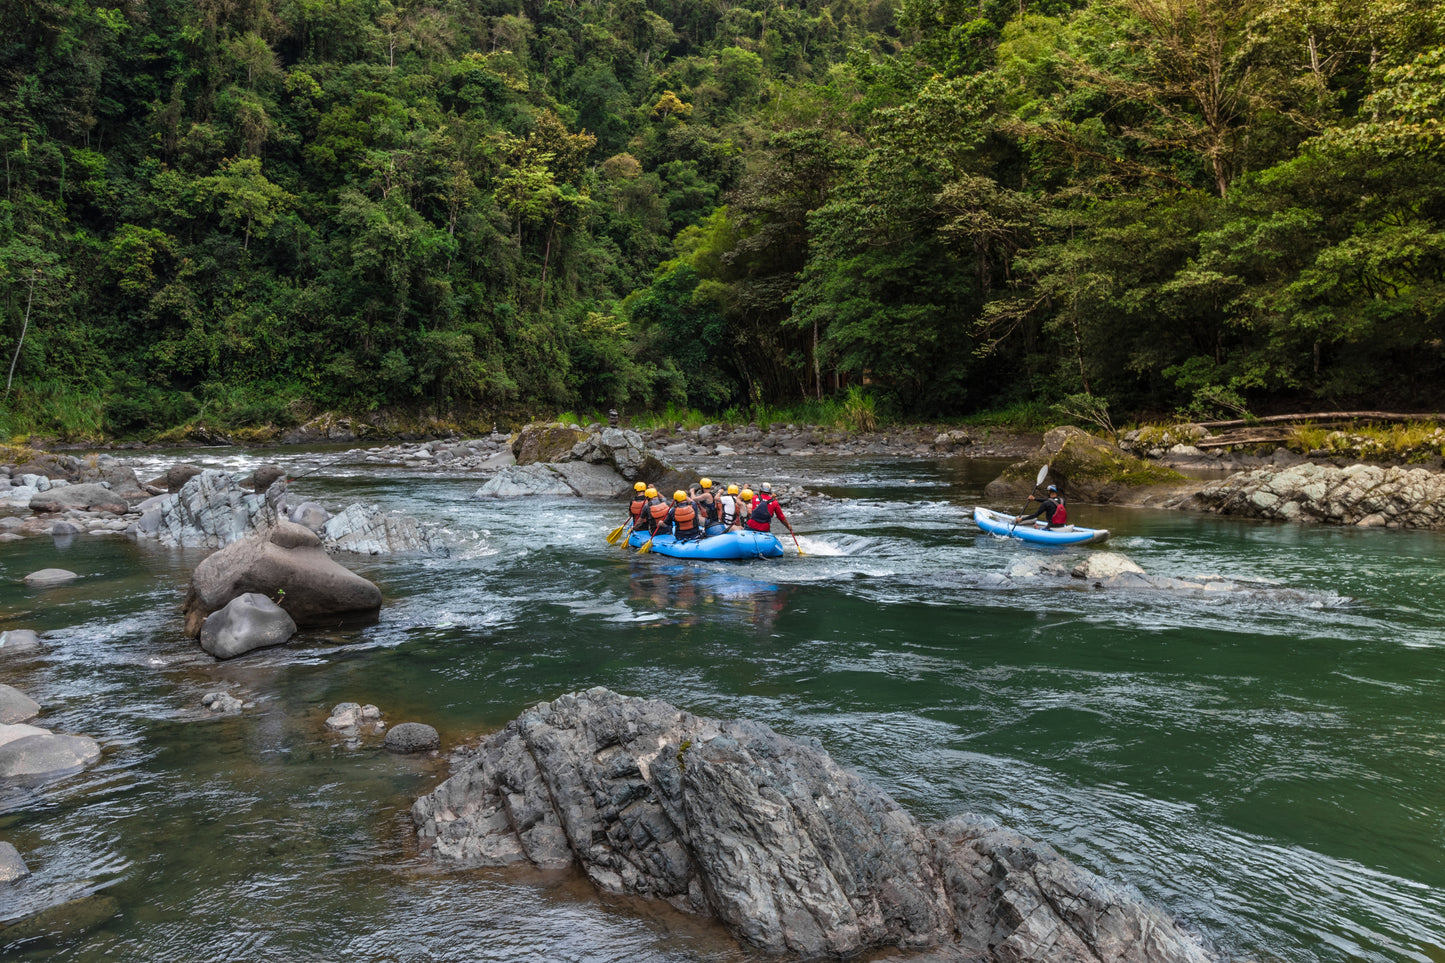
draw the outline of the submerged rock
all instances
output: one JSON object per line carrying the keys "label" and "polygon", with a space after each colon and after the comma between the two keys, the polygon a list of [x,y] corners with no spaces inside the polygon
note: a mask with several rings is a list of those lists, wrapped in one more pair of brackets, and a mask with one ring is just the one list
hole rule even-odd
{"label": "submerged rock", "polygon": [[221,715],[232,715],[240,713],[243,709],[245,704],[242,700],[224,692],[215,691],[204,694],[201,700],[203,706],[211,713]]}
{"label": "submerged rock", "polygon": [[32,630],[20,629],[12,629],[0,634],[0,657],[39,652],[41,647],[38,634]]}
{"label": "submerged rock", "polygon": [[77,573],[68,570],[56,568],[47,568],[26,575],[23,580],[25,584],[35,587],[44,587],[62,584],[78,578]]}
{"label": "submerged rock", "polygon": [[265,532],[255,532],[204,559],[193,574],[183,607],[186,621],[186,635],[198,637],[206,617],[239,596],[251,592],[274,598],[299,627],[321,627],[375,620],[382,601],[380,588],[337,563],[327,555],[318,536],[307,528],[281,520]]}
{"label": "submerged rock", "polygon": [[8,685],[0,684],[0,724],[7,725],[25,722],[36,717],[42,709],[40,705],[24,693]]}
{"label": "submerged rock", "polygon": [[0,884],[10,883],[30,875],[30,872],[22,857],[14,845],[5,841],[0,841]]}
{"label": "submerged rock", "polygon": [[362,705],[352,702],[335,705],[325,724],[328,730],[348,735],[356,735],[362,727],[371,727],[378,730],[384,728],[381,711],[374,705]]}
{"label": "submerged rock", "polygon": [[889,797],[836,764],[815,741],[794,742],[755,722],[706,720],[669,705],[595,689],[538,704],[482,743],[446,782],[412,806],[419,834],[436,859],[475,865],[527,862],[546,869],[577,865],[604,892],[646,895],[720,920],[738,939],[769,952],[809,957],[853,955],[876,948],[937,949],[958,960],[1203,963],[1209,956],[1158,908],[1070,863],[1047,846],[971,816],[926,829]]}

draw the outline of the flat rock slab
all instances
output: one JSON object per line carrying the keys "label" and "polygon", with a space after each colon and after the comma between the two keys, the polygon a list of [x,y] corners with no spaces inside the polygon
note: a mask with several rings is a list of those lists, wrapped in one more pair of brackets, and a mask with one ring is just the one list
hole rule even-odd
{"label": "flat rock slab", "polygon": [[768,952],[805,958],[849,956],[876,949],[930,950],[947,959],[1017,963],[1202,963],[1212,958],[1159,908],[1071,863],[1052,849],[978,817],[962,817],[926,830],[891,798],[838,765],[813,740],[793,741],[756,722],[707,720],[663,703],[593,689],[535,705],[458,762],[452,776],[411,810],[423,843],[437,860],[474,865],[525,863],[552,870],[576,865],[604,892],[643,895],[719,919],[739,940]]}
{"label": "flat rock slab", "polygon": [[76,771],[98,760],[100,756],[100,745],[90,737],[46,733],[26,736],[0,745],[0,778],[50,778]]}
{"label": "flat rock slab", "polygon": [[[37,513],[57,513],[70,510],[83,511],[108,511],[120,514],[130,511],[128,501],[109,487],[98,483],[89,483],[53,488],[32,496],[29,502],[30,511]],[[137,495],[144,494],[137,490]]]}

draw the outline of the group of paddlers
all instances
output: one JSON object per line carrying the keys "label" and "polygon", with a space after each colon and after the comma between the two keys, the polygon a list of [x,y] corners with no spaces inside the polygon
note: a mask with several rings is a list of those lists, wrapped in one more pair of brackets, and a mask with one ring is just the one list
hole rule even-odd
{"label": "group of paddlers", "polygon": [[777,517],[792,533],[792,528],[768,482],[760,483],[755,493],[751,488],[730,484],[721,492],[709,478],[703,478],[686,491],[677,490],[669,501],[654,487],[639,481],[634,486],[634,495],[630,503],[629,531],[643,531],[653,536],[670,533],[679,541],[686,541],[738,531],[770,532],[772,520]]}

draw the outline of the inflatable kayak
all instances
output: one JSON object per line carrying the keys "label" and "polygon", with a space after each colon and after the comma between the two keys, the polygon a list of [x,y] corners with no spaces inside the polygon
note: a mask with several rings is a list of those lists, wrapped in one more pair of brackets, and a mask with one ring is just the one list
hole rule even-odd
{"label": "inflatable kayak", "polygon": [[[689,559],[736,559],[781,557],[784,553],[782,544],[776,536],[767,533],[746,531],[748,532],[732,532],[679,543],[671,534],[658,535],[652,542],[650,552],[674,558]],[[635,549],[641,548],[650,538],[645,532],[633,532],[629,538],[628,545]]]}
{"label": "inflatable kayak", "polygon": [[974,510],[974,519],[978,527],[991,534],[1019,539],[1040,544],[1066,545],[1103,542],[1109,538],[1109,530],[1085,528],[1068,525],[1052,529],[1038,528],[1031,520],[1014,524],[1014,517],[977,506]]}

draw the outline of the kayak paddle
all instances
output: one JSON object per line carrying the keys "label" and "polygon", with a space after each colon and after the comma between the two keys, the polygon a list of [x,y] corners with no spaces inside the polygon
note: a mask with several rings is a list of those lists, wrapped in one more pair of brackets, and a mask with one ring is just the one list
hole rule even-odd
{"label": "kayak paddle", "polygon": [[628,528],[634,519],[629,518],[623,525],[616,528],[609,533],[606,540],[610,544],[616,544],[622,536],[624,529]]}
{"label": "kayak paddle", "polygon": [[[1029,500],[1031,500],[1038,489],[1043,483],[1048,474],[1050,465],[1047,463],[1039,469],[1035,484],[1029,495]],[[1009,530],[1011,536],[1018,523],[1017,514]],[[1027,508],[1027,499],[1023,508]]]}
{"label": "kayak paddle", "polygon": [[795,533],[790,528],[790,533],[794,539],[799,557],[807,555],[802,549],[799,541]]}

